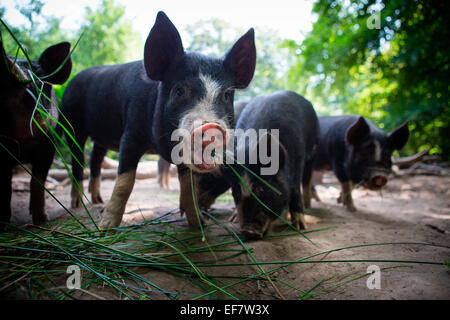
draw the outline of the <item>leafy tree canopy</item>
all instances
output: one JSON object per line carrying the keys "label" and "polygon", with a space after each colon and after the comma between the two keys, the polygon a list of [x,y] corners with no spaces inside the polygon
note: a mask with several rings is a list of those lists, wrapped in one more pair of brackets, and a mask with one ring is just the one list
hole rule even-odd
{"label": "leafy tree canopy", "polygon": [[301,44],[289,41],[285,45],[297,56],[296,63],[291,66],[288,76],[290,85],[313,96],[317,103],[328,107],[330,113],[357,113],[369,117],[382,127],[390,129],[406,120],[410,120],[412,132],[409,148],[415,150],[431,146],[432,152],[441,153],[446,158],[450,158],[449,70],[450,11],[446,1],[411,0],[367,0],[363,1],[351,0],[318,0],[312,10],[318,17],[312,30]]}

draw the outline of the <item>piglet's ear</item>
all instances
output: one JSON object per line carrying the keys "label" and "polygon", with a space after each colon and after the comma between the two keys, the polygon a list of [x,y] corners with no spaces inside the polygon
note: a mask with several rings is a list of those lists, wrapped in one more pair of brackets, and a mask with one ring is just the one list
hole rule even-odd
{"label": "piglet's ear", "polygon": [[241,37],[226,54],[224,58],[224,68],[234,76],[235,82],[235,87],[239,89],[243,89],[247,87],[253,78],[256,64],[256,51],[254,39],[254,30],[252,27],[248,32]]}
{"label": "piglet's ear", "polygon": [[71,73],[72,67],[72,62],[70,56],[70,42],[63,42],[58,44],[48,47],[41,55],[39,59],[39,64],[45,75],[43,79],[53,84],[63,84],[69,77]]}
{"label": "piglet's ear", "polygon": [[357,145],[366,140],[367,136],[370,135],[370,128],[366,121],[363,117],[360,116],[357,121],[348,128],[345,135],[345,140],[348,145]]}
{"label": "piglet's ear", "polygon": [[155,23],[150,32],[145,44],[144,55],[144,64],[147,75],[153,80],[158,81],[162,81],[167,70],[173,62],[184,55],[184,51],[181,38],[176,28],[164,12],[159,11]]}
{"label": "piglet's ear", "polygon": [[387,142],[389,147],[394,150],[399,150],[403,148],[406,144],[409,138],[409,128],[408,130],[409,121],[407,121],[400,126],[392,131],[388,134],[388,142]]}

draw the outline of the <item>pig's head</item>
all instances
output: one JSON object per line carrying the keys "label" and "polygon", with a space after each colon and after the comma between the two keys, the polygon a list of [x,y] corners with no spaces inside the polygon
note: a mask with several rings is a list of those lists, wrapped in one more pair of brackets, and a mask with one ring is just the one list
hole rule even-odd
{"label": "pig's head", "polygon": [[[233,188],[233,196],[235,200],[237,212],[242,233],[251,238],[261,238],[269,231],[272,224],[284,211],[288,207],[288,203],[290,192],[288,182],[289,175],[287,166],[288,156],[286,149],[275,137],[268,133],[261,136],[256,147],[247,146],[248,152],[257,152],[263,143],[267,145],[267,150],[271,150],[271,144],[275,144],[278,152],[278,169],[275,174],[265,175],[261,175],[262,168],[267,167],[258,159],[255,164],[250,164],[246,163],[246,167],[259,176],[268,184],[278,190],[281,194],[277,193],[262,181],[249,172],[243,169],[235,170],[240,172],[241,180]],[[255,196],[269,208],[269,210],[258,201]],[[239,165],[234,167],[240,168]]]}
{"label": "pig's head", "polygon": [[348,152],[345,167],[347,175],[356,184],[360,183],[367,188],[374,190],[380,189],[385,186],[388,180],[388,175],[391,171],[392,164],[391,157],[394,150],[399,150],[405,146],[409,137],[408,122],[406,122],[386,135],[363,117],[359,117],[356,122],[347,129],[345,137]]}
{"label": "pig's head", "polygon": [[214,170],[216,166],[214,158],[216,150],[225,150],[225,145],[227,138],[227,130],[233,126],[233,102],[235,89],[242,89],[247,87],[253,77],[256,61],[256,51],[254,43],[254,32],[252,28],[236,42],[222,58],[212,58],[197,53],[185,52],[182,43],[180,36],[176,28],[164,13],[159,12],[145,44],[144,61],[145,69],[149,78],[160,82],[158,90],[153,126],[153,136],[159,152],[162,156],[176,164],[182,163],[190,166],[194,171],[202,173]]}
{"label": "pig's head", "polygon": [[[69,77],[71,72],[72,64],[70,57],[66,60],[70,53],[70,43],[64,42],[51,46],[45,50],[37,61],[32,60],[30,68],[26,60],[20,59],[15,60],[7,55],[1,41],[0,42],[0,99],[2,106],[1,134],[16,139],[25,139],[31,137],[30,122],[32,114],[41,127],[45,128],[46,124],[39,112],[35,111],[36,104],[36,100],[40,95],[40,102],[47,112],[54,116],[56,113],[56,109],[46,97],[50,98],[55,104],[57,100],[51,84],[63,84]],[[33,122],[33,133],[40,132]],[[33,81],[31,73],[37,76]],[[42,95],[36,88],[42,89]]]}

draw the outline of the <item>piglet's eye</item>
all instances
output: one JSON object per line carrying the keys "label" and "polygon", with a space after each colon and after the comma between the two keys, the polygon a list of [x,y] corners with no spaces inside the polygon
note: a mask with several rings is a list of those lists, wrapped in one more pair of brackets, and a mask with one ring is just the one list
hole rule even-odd
{"label": "piglet's eye", "polygon": [[186,97],[188,94],[188,90],[185,86],[179,85],[177,85],[172,88],[171,95],[173,99],[181,99],[186,98]]}
{"label": "piglet's eye", "polygon": [[183,87],[179,87],[175,89],[175,94],[177,97],[181,97],[184,96],[185,92],[185,89]]}
{"label": "piglet's eye", "polygon": [[228,90],[224,91],[224,92],[222,96],[223,101],[226,102],[230,102],[232,97],[232,92],[231,90]]}

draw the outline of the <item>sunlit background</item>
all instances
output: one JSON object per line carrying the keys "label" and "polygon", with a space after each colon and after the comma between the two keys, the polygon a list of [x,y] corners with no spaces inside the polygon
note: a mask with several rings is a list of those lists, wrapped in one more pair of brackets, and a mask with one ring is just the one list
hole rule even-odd
{"label": "sunlit background", "polygon": [[[201,20],[217,18],[227,22],[232,26],[246,29],[257,26],[264,27],[269,27],[277,31],[281,37],[302,41],[305,34],[311,30],[313,18],[311,12],[313,1],[280,0],[276,1],[253,1],[229,0],[225,2],[204,0],[182,1],[178,0],[150,1],[128,0],[117,0],[115,4],[124,6],[125,10],[124,17],[132,22],[133,29],[140,33],[142,40],[144,41],[154,21],[157,12],[163,10],[176,25],[184,39],[186,35],[185,27]],[[75,0],[71,1],[47,0],[43,1],[42,14],[46,16],[53,16],[61,18],[61,27],[76,31],[84,20],[85,6],[94,10],[98,9],[102,2],[101,0]],[[26,6],[30,1],[24,1],[4,0],[3,5],[6,9],[5,18],[13,24],[27,24],[27,19],[19,11],[15,5]]]}
{"label": "sunlit background", "polygon": [[[446,1],[405,0],[393,1],[382,0],[248,1],[239,0],[215,1],[196,1],[78,0],[69,1],[47,0],[3,0],[0,4],[0,16],[29,52],[31,57],[37,58],[46,47],[60,41],[69,41],[74,45],[82,34],[79,44],[73,54],[74,67],[72,76],[84,69],[95,65],[122,63],[142,59],[144,42],[159,10],[164,11],[179,30],[185,49],[221,57],[235,40],[251,27],[255,28],[258,59],[255,75],[248,89],[237,93],[237,99],[245,100],[282,89],[293,90],[310,100],[319,114],[359,114],[365,116],[387,131],[410,119],[411,138],[403,153],[412,153],[431,147],[431,153],[442,155],[444,159],[450,159],[449,61],[450,11]],[[1,25],[4,45],[10,55],[16,53],[17,45]],[[65,86],[56,88],[58,95],[62,96]]]}

